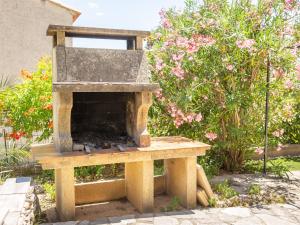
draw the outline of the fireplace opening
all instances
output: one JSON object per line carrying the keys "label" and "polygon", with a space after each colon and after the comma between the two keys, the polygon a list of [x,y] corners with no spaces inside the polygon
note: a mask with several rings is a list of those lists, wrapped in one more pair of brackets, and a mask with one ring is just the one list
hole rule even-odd
{"label": "fireplace opening", "polygon": [[96,92],[73,92],[73,105],[71,115],[71,133],[74,144],[82,145],[97,149],[104,149],[116,147],[121,144],[126,144],[126,146],[134,146],[134,143],[131,137],[129,137],[126,130],[127,103],[134,93]]}

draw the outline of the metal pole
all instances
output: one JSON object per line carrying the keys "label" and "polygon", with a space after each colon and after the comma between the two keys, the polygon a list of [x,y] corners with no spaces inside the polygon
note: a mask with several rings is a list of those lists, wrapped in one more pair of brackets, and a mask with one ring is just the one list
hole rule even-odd
{"label": "metal pole", "polygon": [[263,175],[266,175],[267,171],[267,162],[268,144],[268,130],[269,112],[269,97],[270,79],[270,63],[269,54],[268,52],[267,59],[267,71],[266,86],[266,90],[265,107],[265,139],[264,150],[264,154],[263,161],[264,159],[263,170]]}

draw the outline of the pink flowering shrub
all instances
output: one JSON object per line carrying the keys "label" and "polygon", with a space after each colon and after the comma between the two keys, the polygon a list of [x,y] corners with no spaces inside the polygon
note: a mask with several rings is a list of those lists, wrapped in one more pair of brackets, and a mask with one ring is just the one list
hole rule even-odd
{"label": "pink flowering shrub", "polygon": [[285,134],[283,125],[293,120],[295,113],[295,105],[299,99],[299,89],[300,67],[297,63],[298,51],[296,46],[300,45],[299,18],[299,3],[295,1],[259,1],[259,5],[253,5],[247,0],[234,1],[230,3],[218,0],[209,0],[200,5],[188,0],[184,10],[180,11],[173,9],[160,11],[161,25],[154,31],[148,41],[149,51],[149,59],[152,70],[152,80],[160,84],[161,90],[155,94],[155,101],[150,113],[151,120],[150,125],[151,132],[156,135],[182,135],[205,142],[213,145],[214,153],[220,156],[226,169],[234,170],[240,168],[247,157],[255,151],[261,153],[264,137],[264,116],[267,64],[267,58],[269,54],[271,69],[269,142],[271,146],[280,146],[281,137]]}

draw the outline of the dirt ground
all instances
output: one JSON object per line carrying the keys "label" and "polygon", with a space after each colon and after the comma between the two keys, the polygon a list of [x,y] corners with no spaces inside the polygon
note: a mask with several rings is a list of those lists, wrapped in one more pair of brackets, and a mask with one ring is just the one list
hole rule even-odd
{"label": "dirt ground", "polygon": [[[105,217],[109,217],[129,215],[133,215],[138,216],[140,214],[127,199],[122,199],[117,201],[106,202],[76,206],[76,220],[95,220],[99,218]],[[59,222],[58,217],[55,208],[55,203],[52,202],[43,194],[38,195],[38,196],[43,214],[46,216],[46,220],[42,222]],[[160,195],[155,197],[154,202],[154,213],[158,213],[164,211],[164,207],[165,208],[171,203],[172,199],[170,196],[164,195]],[[184,208],[177,204],[176,210],[183,210]]]}

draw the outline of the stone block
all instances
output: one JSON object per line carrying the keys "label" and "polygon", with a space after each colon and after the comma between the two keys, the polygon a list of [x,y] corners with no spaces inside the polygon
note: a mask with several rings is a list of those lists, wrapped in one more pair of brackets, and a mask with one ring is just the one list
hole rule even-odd
{"label": "stone block", "polygon": [[58,82],[68,81],[95,82],[132,82],[149,83],[150,72],[148,68],[148,65],[145,53],[141,50],[134,51],[124,50],[101,49],[71,48],[60,46],[55,47],[56,55],[56,59],[57,69],[56,73]]}

